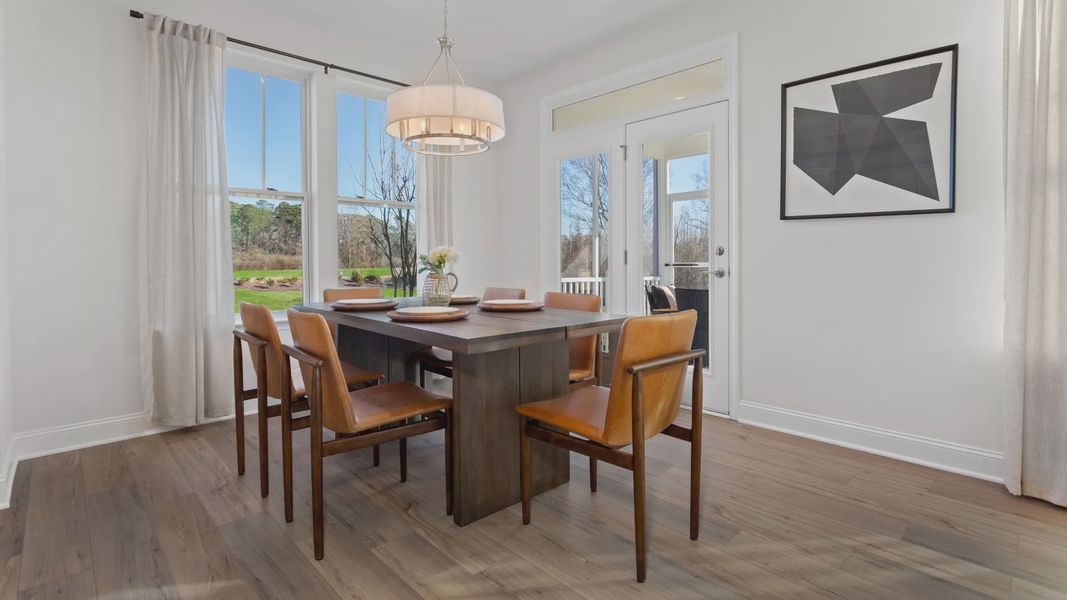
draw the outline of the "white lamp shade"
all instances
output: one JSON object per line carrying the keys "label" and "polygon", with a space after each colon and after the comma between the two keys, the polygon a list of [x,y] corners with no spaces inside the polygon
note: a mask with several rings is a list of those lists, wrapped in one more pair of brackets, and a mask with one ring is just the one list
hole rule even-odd
{"label": "white lamp shade", "polygon": [[455,155],[478,153],[487,150],[492,143],[505,136],[503,104],[497,96],[487,91],[470,86],[449,84],[434,84],[408,87],[395,92],[387,98],[386,133],[404,141],[404,146],[413,151],[428,154]]}

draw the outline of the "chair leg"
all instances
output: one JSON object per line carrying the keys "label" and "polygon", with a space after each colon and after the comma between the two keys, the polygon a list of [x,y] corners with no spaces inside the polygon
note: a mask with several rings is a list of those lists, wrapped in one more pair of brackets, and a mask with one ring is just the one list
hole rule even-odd
{"label": "chair leg", "polygon": [[373,447],[373,466],[377,468],[380,464],[380,445],[376,444]]}
{"label": "chair leg", "polygon": [[451,409],[445,409],[445,415],[446,421],[444,433],[445,441],[445,469],[446,491],[446,515],[452,516],[453,512],[453,492],[454,494],[452,467],[452,413]]}
{"label": "chair leg", "polygon": [[531,508],[529,474],[529,442],[526,430],[528,420],[525,416],[520,419],[520,482],[522,505],[522,519],[524,524],[529,524],[531,519]]}
{"label": "chair leg", "polygon": [[261,496],[265,498],[269,495],[268,432],[267,399],[265,389],[260,387],[261,391],[258,398],[258,412],[257,416],[259,433],[258,437],[260,472]]}
{"label": "chair leg", "polygon": [[233,349],[234,394],[235,408],[235,432],[238,476],[245,475],[245,456],[244,409],[243,358],[241,340],[235,335]]}
{"label": "chair leg", "polygon": [[691,418],[691,442],[690,521],[690,537],[693,541],[698,539],[699,531],[702,440],[702,384],[703,380],[702,371],[702,357],[697,357],[694,368],[693,391]]}
{"label": "chair leg", "polygon": [[324,555],[323,482],[322,475],[323,467],[321,422],[317,423],[313,420],[311,431],[311,461],[313,528],[314,553],[316,560],[321,560]]}
{"label": "chair leg", "polygon": [[633,486],[634,502],[635,536],[636,566],[638,582],[644,582],[646,578],[646,551],[645,528],[646,523],[645,504],[645,468],[644,439],[635,438],[633,446]]}
{"label": "chair leg", "polygon": [[[401,482],[407,482],[407,438],[399,439],[400,478]],[[407,423],[406,419],[403,423]]]}
{"label": "chair leg", "polygon": [[589,462],[590,480],[589,478],[591,492],[596,494],[597,490],[597,461],[594,457],[589,457]]}
{"label": "chair leg", "polygon": [[286,522],[293,522],[293,475],[292,422],[291,395],[290,391],[284,391],[281,406],[282,437],[284,516]]}
{"label": "chair leg", "polygon": [[419,374],[420,372],[420,386],[422,389],[426,389],[426,370],[422,367],[420,362]]}

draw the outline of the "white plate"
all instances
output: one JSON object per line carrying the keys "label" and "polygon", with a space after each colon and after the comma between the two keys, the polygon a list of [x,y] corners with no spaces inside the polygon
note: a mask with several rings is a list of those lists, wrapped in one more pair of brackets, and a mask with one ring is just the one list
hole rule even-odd
{"label": "white plate", "polygon": [[459,309],[451,307],[429,306],[418,306],[414,307],[408,307],[397,309],[396,312],[406,314],[420,314],[424,315],[453,313],[459,311]]}
{"label": "white plate", "polygon": [[483,300],[481,304],[500,306],[523,305],[527,305],[532,303],[532,301],[523,299],[497,299],[495,300]]}
{"label": "white plate", "polygon": [[390,299],[384,298],[362,298],[358,299],[344,299],[336,301],[336,304],[347,305],[355,305],[353,306],[365,305],[382,304],[390,301]]}
{"label": "white plate", "polygon": [[454,294],[450,297],[454,300],[473,300],[478,298],[478,296],[473,294]]}

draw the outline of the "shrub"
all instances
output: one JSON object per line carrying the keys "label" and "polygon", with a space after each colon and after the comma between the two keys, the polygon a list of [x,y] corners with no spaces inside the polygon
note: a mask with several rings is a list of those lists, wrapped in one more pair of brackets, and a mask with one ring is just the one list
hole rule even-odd
{"label": "shrub", "polygon": [[236,252],[233,258],[233,265],[235,270],[279,270],[298,269],[302,268],[302,260],[300,255],[276,254],[270,254],[259,252]]}
{"label": "shrub", "polygon": [[357,269],[352,269],[350,276],[348,277],[348,281],[358,286],[364,283],[365,279],[361,272]]}
{"label": "shrub", "polygon": [[375,284],[379,283],[382,279],[378,276],[373,274],[369,274],[365,276],[364,281],[369,284]]}

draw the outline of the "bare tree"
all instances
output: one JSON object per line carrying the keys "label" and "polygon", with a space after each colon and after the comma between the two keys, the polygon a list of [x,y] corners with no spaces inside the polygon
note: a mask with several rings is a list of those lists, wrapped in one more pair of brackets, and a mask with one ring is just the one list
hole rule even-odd
{"label": "bare tree", "polygon": [[416,167],[413,155],[400,149],[383,131],[378,146],[377,160],[371,160],[367,174],[367,195],[392,204],[367,209],[376,216],[369,224],[369,237],[371,242],[385,260],[389,268],[393,290],[396,295],[414,295],[417,278],[416,260],[417,256],[415,215],[416,185]]}

